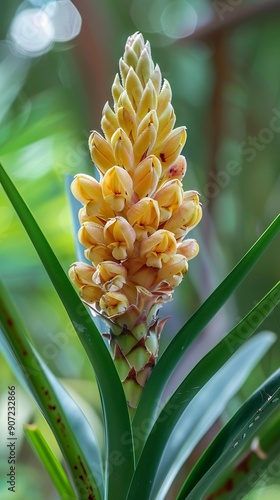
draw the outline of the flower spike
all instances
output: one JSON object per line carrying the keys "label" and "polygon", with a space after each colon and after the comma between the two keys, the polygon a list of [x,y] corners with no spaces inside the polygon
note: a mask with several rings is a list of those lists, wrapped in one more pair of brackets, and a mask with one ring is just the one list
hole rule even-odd
{"label": "flower spike", "polygon": [[186,159],[181,153],[187,138],[186,128],[182,126],[174,128],[176,119],[171,100],[172,94],[169,82],[162,79],[160,68],[152,61],[150,45],[140,33],[134,33],[126,42],[124,54],[119,63],[120,75],[116,75],[112,87],[113,107],[107,102],[103,109],[101,126],[104,136],[96,131],[92,132],[89,139],[89,147],[92,159],[100,174],[100,182],[85,174],[78,174],[72,184],[72,193],[83,205],[79,215],[80,224],[79,240],[86,249],[84,253],[90,264],[76,263],[70,267],[69,277],[78,289],[83,300],[107,321],[110,328],[110,346],[113,358],[122,382],[132,416],[137,406],[144,386],[157,359],[160,335],[165,321],[158,318],[158,311],[163,304],[171,299],[175,287],[179,285],[188,269],[188,261],[196,256],[199,250],[197,242],[193,239],[184,239],[188,232],[198,224],[202,215],[198,192],[192,190],[184,192],[182,180],[186,172]]}

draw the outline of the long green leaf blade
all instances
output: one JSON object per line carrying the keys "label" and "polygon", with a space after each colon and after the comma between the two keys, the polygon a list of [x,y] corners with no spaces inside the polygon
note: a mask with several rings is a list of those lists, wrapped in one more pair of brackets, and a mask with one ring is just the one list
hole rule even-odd
{"label": "long green leaf blade", "polygon": [[[280,282],[278,282],[270,291],[238,324],[230,333],[226,336],[208,353],[202,359],[192,370],[171,398],[167,405],[166,411],[168,412],[173,408],[179,408],[177,415],[176,421],[201,389],[223,366],[227,361],[255,331],[262,323],[264,320],[280,302]],[[173,450],[174,456],[172,454],[172,445],[168,447],[168,452],[162,462],[167,462],[166,466],[169,470],[167,478],[167,471],[161,475],[169,481],[173,470],[175,475],[179,466],[178,450]],[[173,424],[167,419],[167,425],[163,425],[158,431],[158,436],[153,436],[157,441],[157,449],[161,446],[160,441],[164,441],[164,436],[169,433]],[[180,440],[188,439],[184,437],[187,432],[185,423],[180,431]],[[181,450],[181,460],[182,464],[186,460],[188,455]],[[188,401],[183,401],[186,399],[184,395],[188,395]],[[160,483],[164,484],[165,480],[163,478]],[[164,408],[160,418],[164,415]],[[172,444],[175,438],[173,434]]]}
{"label": "long green leaf blade", "polygon": [[28,386],[44,416],[51,428],[59,444],[78,492],[86,498],[91,490],[96,499],[100,499],[103,492],[103,472],[100,451],[88,422],[80,409],[41,359],[31,342],[19,315],[1,282],[0,283],[0,328],[9,344],[16,363],[17,370],[21,372]]}
{"label": "long green leaf blade", "polygon": [[25,424],[23,427],[25,435],[30,444],[40,459],[45,468],[48,472],[62,500],[66,500],[75,499],[75,494],[70,482],[63,468],[57,459],[43,436],[36,424]]}
{"label": "long green leaf blade", "polygon": [[183,486],[179,495],[178,500],[203,498],[209,487],[213,482],[225,469],[228,465],[252,439],[258,429],[262,426],[264,422],[280,406],[280,369],[275,374],[268,379],[242,406],[215,438],[197,463],[191,472]]}
{"label": "long green leaf blade", "polygon": [[264,424],[250,445],[249,449],[246,447],[233,463],[230,463],[223,474],[219,475],[207,494],[207,500],[218,498],[221,500],[235,500],[240,497],[247,498],[246,494],[253,490],[260,482],[262,486],[274,480],[276,481],[279,474],[280,446],[280,438],[279,434],[280,420],[280,413],[269,419],[268,425]]}
{"label": "long green leaf blade", "polygon": [[[190,403],[192,390],[183,392],[182,386],[180,390],[181,406],[177,401],[177,405],[168,404],[159,417],[147,441],[140,458],[137,467],[131,486],[129,500],[134,499],[140,487],[144,498],[158,500],[165,497],[171,484],[171,480],[176,476],[183,464],[199,441],[219,417],[228,402],[243,384],[252,369],[276,339],[272,333],[263,333],[252,339],[239,350],[200,390]],[[141,484],[141,477],[145,477],[145,485]],[[184,410],[187,405],[188,409]]]}
{"label": "long green leaf blade", "polygon": [[[106,432],[106,454],[107,452],[105,482],[109,487],[108,498],[123,500],[124,494],[127,488],[134,469],[134,456],[132,446],[127,446],[123,436],[132,442],[130,420],[123,388],[111,357],[100,334],[96,328],[87,310],[81,302],[64,272],[59,262],[34,218],[2,166],[0,163],[0,180],[4,188],[24,226],[36,250],[52,281],[86,351],[94,369],[98,383],[103,407]],[[116,450],[121,458],[119,461],[112,457]]]}
{"label": "long green leaf blade", "polygon": [[143,430],[142,435],[142,440],[137,450],[137,456],[139,456],[149,433],[156,419],[158,410],[157,403],[160,399],[162,395],[167,383],[186,351],[202,330],[220,309],[226,301],[252,268],[279,231],[280,227],[280,214],[272,223],[224,280],[187,322],[178,333],[168,346],[155,367],[149,379],[135,415],[133,422],[133,431],[136,436],[139,428]]}
{"label": "long green leaf blade", "polygon": [[[221,369],[226,362],[242,345],[254,332],[280,302],[280,283],[279,281],[226,336],[208,353],[201,360],[188,375],[164,407],[147,442],[140,460],[145,464],[145,455],[146,459],[150,453],[157,454],[159,458],[166,446],[166,442],[172,430],[177,424],[183,413],[203,386]],[[143,434],[143,427],[136,430],[138,436]],[[140,446],[139,437],[136,443]],[[152,466],[150,460],[149,470]],[[168,456],[171,454],[169,449]]]}

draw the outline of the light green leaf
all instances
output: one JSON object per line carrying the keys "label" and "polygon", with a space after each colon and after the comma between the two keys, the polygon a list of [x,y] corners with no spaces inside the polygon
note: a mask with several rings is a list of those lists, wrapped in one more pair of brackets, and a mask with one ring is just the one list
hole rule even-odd
{"label": "light green leaf", "polygon": [[190,473],[179,494],[178,500],[184,500],[186,497],[189,500],[196,500],[203,497],[213,482],[226,468],[236,457],[244,447],[250,443],[253,437],[269,416],[276,411],[280,404],[280,370],[278,370],[261,386],[260,386],[223,428],[212,442]]}
{"label": "light green leaf", "polygon": [[[5,116],[9,110],[14,101],[23,87],[29,66],[29,62],[17,57],[8,50],[7,51],[4,58],[1,50],[0,73],[1,76],[0,81],[0,91],[1,99],[0,118],[0,122],[4,121]],[[5,51],[5,47],[3,47],[3,41],[1,49]]]}
{"label": "light green leaf", "polygon": [[[88,312],[74,290],[46,239],[29,210],[2,166],[0,164],[0,180],[5,190],[20,218],[43,264],[51,279],[83,345],[95,372],[99,387],[104,414],[106,433],[106,460],[105,483],[108,487],[108,498],[123,500],[124,494],[128,487],[134,468],[134,459],[133,448],[126,444],[127,440],[131,442],[131,430],[130,419],[123,389],[119,377],[107,348],[100,334],[96,328]],[[117,450],[119,461],[114,455]]]}
{"label": "light green leaf", "polygon": [[[219,491],[219,500],[235,500],[243,497],[247,499],[246,494],[250,492],[251,490],[272,482],[276,482],[279,475],[280,441],[279,429],[280,425],[280,415],[279,413],[268,420],[262,427],[251,443],[249,448],[245,448],[232,464],[230,462],[226,469],[217,479],[209,490],[209,494],[215,496]],[[231,490],[226,487],[230,484]]]}
{"label": "light green leaf", "polygon": [[[133,499],[140,487],[144,498],[158,500],[165,497],[174,478],[196,445],[221,414],[228,402],[243,384],[252,369],[263,355],[275,341],[275,335],[268,332],[259,335],[247,342],[202,388],[196,387],[187,391],[183,389],[181,384],[177,394],[177,404],[168,402],[157,420],[140,457],[130,490],[129,500]],[[141,478],[145,476],[145,486]],[[197,393],[192,399],[193,391]]]}
{"label": "light green leaf", "polygon": [[62,500],[66,500],[75,499],[76,497],[75,493],[63,468],[55,456],[42,434],[38,428],[35,424],[30,425],[26,424],[22,427],[24,428],[24,432],[28,441],[39,457],[45,468],[48,472]]}
{"label": "light green leaf", "polygon": [[[168,435],[172,426],[174,426],[193,399],[205,385],[216,373],[220,373],[225,363],[242,345],[254,332],[271,312],[280,303],[280,281],[272,289],[238,324],[234,329],[230,332],[208,353],[203,358],[193,369],[175,392],[163,410],[159,418],[161,420],[165,416],[162,424],[160,423],[154,434],[154,440],[157,440],[157,451],[161,446],[161,441],[164,442]],[[168,447],[168,452],[163,459],[162,463],[167,462],[166,468],[169,469],[167,481],[172,474],[171,469],[173,469],[173,477],[177,472],[179,460],[178,456],[179,450],[173,450],[176,457],[176,461],[172,454],[172,447],[175,441],[173,432],[172,445]],[[188,447],[184,445],[181,451],[181,462],[184,462],[189,454]],[[181,432],[180,437],[181,442],[188,439],[183,437],[188,431],[182,419],[183,431],[177,430],[177,434]],[[178,408],[173,419],[167,418],[170,411],[173,412],[174,408]],[[167,470],[161,474],[163,478],[167,477]],[[160,480],[163,484],[165,479]],[[188,398],[184,397],[188,394]],[[153,439],[152,435],[149,439]]]}
{"label": "light green leaf", "polygon": [[227,404],[241,387],[254,367],[276,340],[275,335],[270,332],[264,332],[259,334],[247,342],[210,380],[190,403],[187,409],[179,421],[169,439],[166,449],[168,452],[163,454],[159,469],[155,481],[155,485],[152,491],[152,497],[159,500],[165,497],[173,481],[183,465],[195,447],[215,422],[221,415]]}
{"label": "light green leaf", "polygon": [[[0,328],[14,355],[9,358],[12,363],[12,367],[16,366],[16,372],[20,371],[44,416],[51,428],[59,444],[76,487],[80,494],[87,494],[87,487],[91,489],[97,499],[101,497],[103,489],[103,470],[99,448],[88,422],[78,406],[42,360],[31,342],[19,315],[2,284],[0,282]],[[79,476],[83,476],[83,482]]]}
{"label": "light green leaf", "polygon": [[134,434],[140,427],[142,430],[142,440],[137,450],[137,455],[139,456],[148,435],[156,419],[158,411],[158,402],[162,395],[168,381],[189,347],[203,329],[215,315],[252,268],[279,231],[280,227],[280,214],[278,216],[225,279],[186,323],[171,342],[159,360],[152,373],[149,379],[135,415],[133,422]]}
{"label": "light green leaf", "polygon": [[61,105],[63,97],[57,88],[50,91],[46,91],[33,97],[32,102],[20,113],[14,118],[3,125],[3,132],[0,137],[1,154],[2,156],[14,153],[19,150],[57,133],[57,129],[63,130],[69,118],[63,109]]}

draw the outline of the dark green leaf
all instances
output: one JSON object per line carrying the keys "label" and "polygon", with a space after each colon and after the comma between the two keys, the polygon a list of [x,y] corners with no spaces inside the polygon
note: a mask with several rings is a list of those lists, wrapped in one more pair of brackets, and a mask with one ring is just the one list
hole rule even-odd
{"label": "dark green leaf", "polygon": [[207,500],[218,498],[221,500],[235,500],[238,498],[247,498],[246,494],[250,492],[251,490],[277,481],[279,474],[280,444],[279,428],[280,426],[280,415],[279,413],[268,420],[259,431],[257,436],[253,440],[249,448],[244,449],[241,454],[235,459],[233,463],[230,463],[224,473],[218,476],[207,496]]}
{"label": "dark green leaf", "polygon": [[[172,398],[161,413],[146,443],[138,463],[131,487],[129,500],[133,499],[140,487],[144,498],[160,499],[166,496],[172,481],[179,471],[181,467],[199,441],[214,423],[221,414],[228,402],[242,385],[252,369],[275,340],[275,336],[269,332],[253,338],[248,342],[201,388],[195,387],[185,390],[182,383],[176,394],[176,403]],[[145,477],[145,485],[141,484],[141,477]],[[195,392],[196,396],[191,395]]]}
{"label": "dark green leaf", "polygon": [[[51,248],[35,220],[2,166],[0,164],[0,180],[5,190],[20,218],[44,266],[47,271],[76,330],[95,371],[99,387],[103,407],[106,430],[106,466],[105,483],[107,480],[109,486],[108,497],[123,500],[124,494],[127,489],[134,467],[133,450],[131,446],[127,446],[126,442],[131,440],[131,429],[130,420],[123,388],[111,357],[100,334],[96,328],[87,310],[81,302],[69,281]],[[117,451],[119,460],[113,455]]]}
{"label": "dark green leaf", "polygon": [[242,406],[224,427],[212,442],[190,473],[177,499],[182,500],[186,498],[189,500],[196,500],[199,498],[203,498],[209,487],[213,482],[225,469],[228,465],[252,439],[255,434],[265,421],[280,405],[280,369],[261,386],[254,393]]}
{"label": "dark green leaf", "polygon": [[37,454],[45,468],[48,472],[56,488],[59,493],[62,500],[68,500],[76,498],[74,491],[65,472],[63,468],[57,459],[40,431],[36,425],[25,424],[23,427],[25,435],[29,442],[32,447]]}
{"label": "dark green leaf", "polygon": [[[43,361],[32,344],[19,315],[3,286],[0,281],[0,333],[3,332],[4,338],[9,344],[12,354],[8,359],[12,362],[11,366],[16,368],[16,373],[20,372],[54,434],[59,444],[76,487],[80,494],[87,494],[87,487],[91,489],[97,498],[101,498],[103,490],[103,470],[99,448],[88,422],[78,406],[59,382]],[[83,475],[83,482],[79,477]]]}
{"label": "dark green leaf", "polygon": [[219,310],[252,268],[279,231],[280,227],[280,215],[279,215],[224,280],[187,322],[171,342],[159,360],[152,373],[141,399],[133,421],[133,428],[135,433],[141,427],[143,439],[137,451],[138,456],[155,421],[158,411],[158,402],[162,395],[168,381],[182,358],[189,347],[202,330]]}

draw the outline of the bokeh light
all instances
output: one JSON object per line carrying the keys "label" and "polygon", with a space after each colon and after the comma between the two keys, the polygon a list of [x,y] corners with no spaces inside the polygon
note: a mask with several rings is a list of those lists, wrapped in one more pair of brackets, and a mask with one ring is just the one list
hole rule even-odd
{"label": "bokeh light", "polygon": [[82,20],[78,10],[70,0],[57,0],[59,1],[41,2],[33,2],[34,5],[41,5],[41,7],[25,8],[25,4],[22,4],[23,10],[19,10],[12,22],[10,27],[9,36],[15,50],[20,54],[31,57],[37,57],[49,51],[55,42],[66,42],[76,37],[81,30]]}
{"label": "bokeh light", "polygon": [[54,41],[59,42],[65,42],[71,40],[77,36],[80,32],[82,23],[82,19],[80,13],[72,2],[68,0],[62,0],[58,1],[53,1],[48,3],[45,8],[45,12],[51,20],[54,28]]}
{"label": "bokeh light", "polygon": [[40,55],[48,51],[53,44],[54,34],[54,27],[49,16],[41,9],[33,8],[31,9],[25,9],[18,13],[12,22],[10,30],[10,37],[13,44],[17,51],[25,55],[34,56]]}
{"label": "bokeh light", "polygon": [[131,16],[136,26],[140,31],[144,31],[148,33],[159,34],[163,35],[169,39],[169,43],[176,39],[188,36],[193,33],[197,24],[198,17],[195,8],[186,0],[156,0],[153,2],[146,0],[134,0],[131,7]]}
{"label": "bokeh light", "polygon": [[176,39],[188,36],[193,33],[196,27],[197,23],[197,14],[195,10],[188,1],[184,0],[175,0],[177,1],[168,4],[164,9],[161,16],[161,24],[165,35],[170,37]]}

